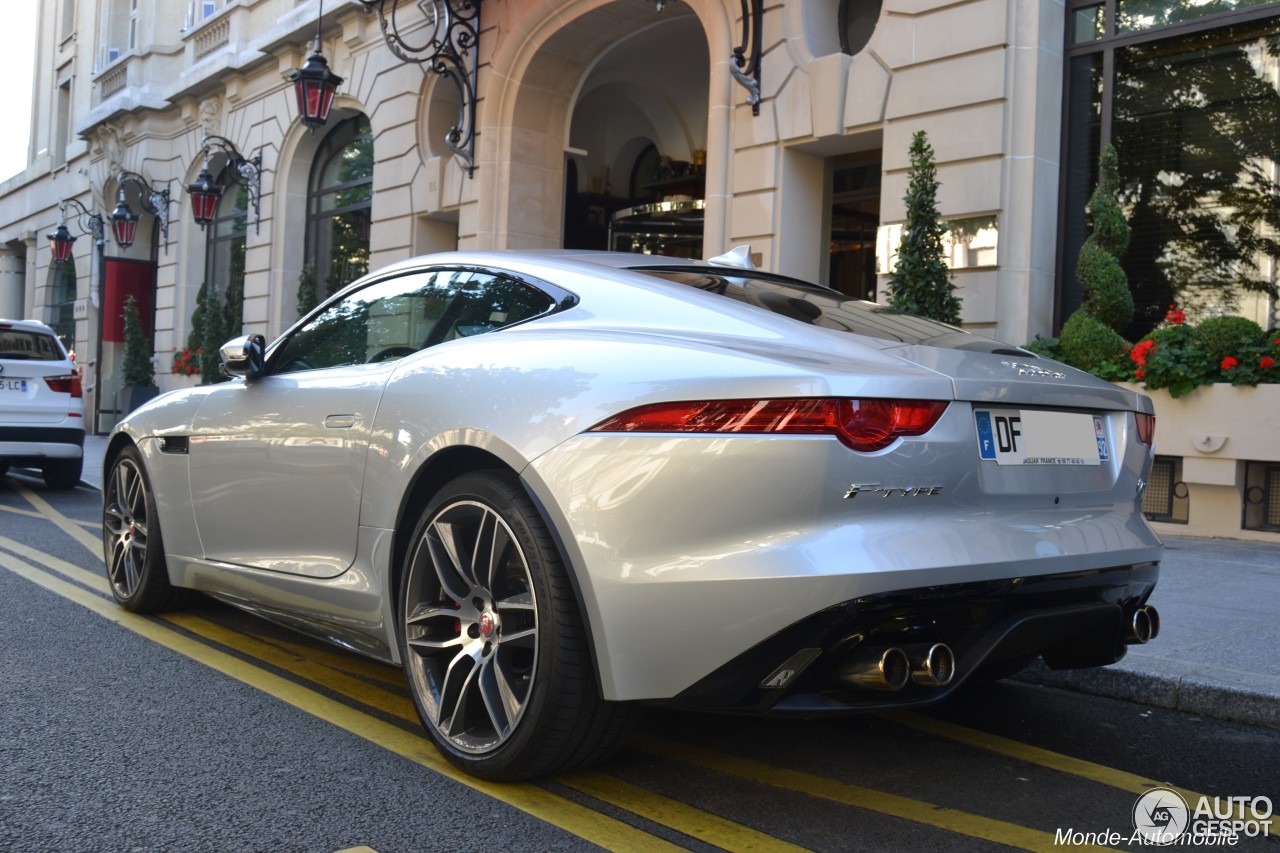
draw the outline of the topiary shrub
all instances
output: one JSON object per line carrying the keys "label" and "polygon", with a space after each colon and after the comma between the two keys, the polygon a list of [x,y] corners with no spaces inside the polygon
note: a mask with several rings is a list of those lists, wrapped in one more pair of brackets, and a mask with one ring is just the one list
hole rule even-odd
{"label": "topiary shrub", "polygon": [[1212,364],[1219,364],[1227,357],[1237,357],[1253,348],[1265,346],[1267,333],[1257,323],[1244,317],[1236,316],[1220,316],[1207,319],[1195,327],[1195,339]]}
{"label": "topiary shrub", "polygon": [[896,264],[888,279],[891,306],[905,313],[960,326],[961,300],[956,295],[949,268],[944,261],[944,237],[947,230],[941,220],[937,205],[938,180],[933,150],[924,131],[916,131],[910,147],[909,185],[906,197],[906,218]]}
{"label": "topiary shrub", "polygon": [[124,302],[123,311],[125,344],[122,371],[122,383],[124,387],[141,388],[154,386],[154,364],[152,360],[153,354],[142,327],[140,316],[134,295],[129,295]]}
{"label": "topiary shrub", "polygon": [[202,341],[199,350],[201,384],[212,384],[223,381],[227,378],[220,374],[220,348],[230,337],[226,331],[224,306],[216,290],[209,288],[202,290],[203,298],[200,304]]}
{"label": "topiary shrub", "polygon": [[1102,149],[1099,161],[1099,180],[1086,208],[1091,230],[1080,251],[1077,268],[1077,278],[1082,287],[1083,307],[1116,332],[1121,332],[1133,320],[1134,306],[1126,275],[1118,260],[1129,246],[1130,230],[1118,201],[1119,181],[1118,159],[1114,148],[1109,144]]}
{"label": "topiary shrub", "polygon": [[[1068,320],[1061,331],[1058,354],[1066,363],[1108,379],[1114,379],[1127,372],[1126,354],[1129,347],[1119,333],[1133,320],[1134,306],[1126,275],[1118,260],[1128,247],[1130,231],[1118,201],[1118,162],[1114,148],[1109,145],[1103,149],[1099,162],[1099,180],[1087,207],[1091,232],[1079,252],[1076,275],[1082,289],[1082,305]],[[1121,348],[1118,358],[1115,350],[1117,343]],[[1103,365],[1116,364],[1115,370]]]}
{"label": "topiary shrub", "polygon": [[1114,380],[1127,378],[1129,374],[1128,358],[1129,344],[1115,331],[1090,313],[1082,310],[1073,314],[1064,325],[1058,344],[1058,354],[1064,362],[1105,379]]}
{"label": "topiary shrub", "polygon": [[299,275],[297,294],[298,317],[302,317],[309,313],[318,303],[318,285],[315,267],[312,263],[307,263],[303,267]]}
{"label": "topiary shrub", "polygon": [[1084,290],[1083,310],[1091,314],[1114,331],[1119,332],[1127,327],[1132,320],[1134,312],[1134,303],[1128,287],[1127,277],[1117,258],[1098,244],[1087,240],[1080,250],[1077,266],[1077,276]]}

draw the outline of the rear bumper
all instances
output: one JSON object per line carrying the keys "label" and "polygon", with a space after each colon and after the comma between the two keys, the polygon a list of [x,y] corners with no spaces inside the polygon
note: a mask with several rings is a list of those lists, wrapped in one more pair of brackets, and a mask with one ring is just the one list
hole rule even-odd
{"label": "rear bumper", "polygon": [[[1056,669],[1107,665],[1125,656],[1126,636],[1135,611],[1145,605],[1158,579],[1158,563],[1146,563],[1099,570],[912,589],[865,596],[820,611],[792,625],[730,661],[671,700],[661,702],[664,706],[748,713],[815,715],[927,705],[944,698],[963,684],[983,664],[1039,653]],[[853,657],[886,648],[915,648],[943,642],[955,652],[955,677],[945,686],[910,683],[895,692],[880,692],[858,688],[840,673]]]}
{"label": "rear bumper", "polygon": [[10,426],[0,428],[0,458],[12,460],[25,459],[73,459],[82,457],[85,432],[82,426],[69,427]]}

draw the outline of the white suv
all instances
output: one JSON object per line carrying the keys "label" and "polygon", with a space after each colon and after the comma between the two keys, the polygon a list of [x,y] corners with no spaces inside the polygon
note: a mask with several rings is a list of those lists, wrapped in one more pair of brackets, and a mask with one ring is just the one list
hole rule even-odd
{"label": "white suv", "polygon": [[0,320],[0,474],[6,473],[10,465],[41,467],[46,484],[53,489],[71,489],[79,483],[83,465],[83,447],[85,435],[81,374],[50,327],[40,322],[28,320]]}

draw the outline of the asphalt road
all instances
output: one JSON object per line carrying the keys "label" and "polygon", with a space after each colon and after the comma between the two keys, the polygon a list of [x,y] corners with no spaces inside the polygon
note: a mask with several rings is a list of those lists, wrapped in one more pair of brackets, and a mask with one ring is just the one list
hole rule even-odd
{"label": "asphalt road", "polygon": [[[975,690],[927,714],[904,713],[820,721],[767,720],[653,712],[622,754],[602,767],[536,784],[494,785],[462,778],[440,759],[417,725],[398,670],[315,644],[212,601],[164,618],[134,618],[109,600],[97,547],[100,497],[91,488],[52,493],[37,479],[10,473],[0,484],[0,851],[374,851],[739,850],[1050,850],[1061,831],[1118,832],[1127,840],[1110,846],[1129,850],[1134,802],[1153,785],[1171,786],[1194,804],[1198,795],[1280,799],[1280,733],[1049,688],[1009,682]],[[1280,850],[1278,820],[1271,839],[1242,839],[1234,849]]]}

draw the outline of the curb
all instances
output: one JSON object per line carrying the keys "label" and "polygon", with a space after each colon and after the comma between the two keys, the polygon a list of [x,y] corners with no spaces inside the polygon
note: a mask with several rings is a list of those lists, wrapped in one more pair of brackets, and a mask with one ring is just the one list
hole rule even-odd
{"label": "curb", "polygon": [[1014,677],[1016,681],[1069,690],[1257,726],[1280,728],[1280,691],[1254,690],[1200,673],[1188,673],[1174,676],[1153,674],[1124,669],[1098,668],[1079,670],[1052,670],[1040,660]]}

